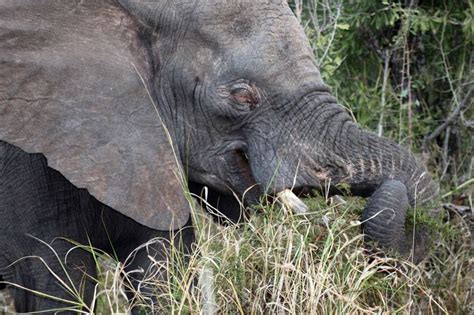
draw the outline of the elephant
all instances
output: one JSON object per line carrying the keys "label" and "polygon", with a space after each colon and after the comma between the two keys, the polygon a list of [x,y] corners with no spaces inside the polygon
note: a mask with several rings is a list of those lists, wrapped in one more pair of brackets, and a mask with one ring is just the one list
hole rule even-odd
{"label": "elephant", "polygon": [[[404,228],[408,208],[427,203],[438,195],[438,186],[415,156],[396,142],[362,129],[337,101],[323,81],[308,40],[285,0],[222,1],[200,0],[78,0],[58,1],[0,0],[0,247],[0,274],[4,281],[69,300],[71,295],[56,284],[57,280],[45,268],[44,262],[63,279],[65,271],[52,250],[60,257],[70,254],[66,266],[73,284],[82,285],[85,301],[91,300],[93,285],[83,273],[95,274],[95,265],[89,252],[74,250],[70,240],[116,253],[118,259],[124,261],[133,249],[150,239],[158,237],[182,244],[183,255],[191,251],[194,238],[190,214],[193,201],[189,193],[198,193],[202,187],[208,187],[213,203],[236,217],[241,208],[237,196],[248,209],[265,196],[273,196],[286,189],[305,191],[327,187],[334,193],[343,183],[356,196],[370,197],[362,215],[362,230],[366,239],[387,250],[394,250],[407,257],[423,245]],[[43,310],[68,306],[61,300],[49,299],[12,286],[17,311]],[[148,268],[150,255],[159,260],[166,260],[166,242],[138,253],[129,268]],[[22,259],[36,255],[42,259]]]}

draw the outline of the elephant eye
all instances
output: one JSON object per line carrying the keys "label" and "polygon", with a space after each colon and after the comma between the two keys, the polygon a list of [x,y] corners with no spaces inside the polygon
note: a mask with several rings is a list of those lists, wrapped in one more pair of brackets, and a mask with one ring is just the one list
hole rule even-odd
{"label": "elephant eye", "polygon": [[240,104],[247,105],[251,108],[257,107],[260,101],[260,96],[258,92],[254,86],[244,83],[238,83],[233,86],[230,93],[234,101]]}

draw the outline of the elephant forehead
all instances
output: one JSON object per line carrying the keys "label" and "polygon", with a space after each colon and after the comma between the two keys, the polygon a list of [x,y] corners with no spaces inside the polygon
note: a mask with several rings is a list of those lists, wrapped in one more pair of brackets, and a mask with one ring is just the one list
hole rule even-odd
{"label": "elephant forehead", "polygon": [[236,35],[247,36],[248,34],[255,33],[262,25],[275,23],[266,23],[266,22],[286,16],[292,16],[291,12],[284,1],[274,1],[221,1],[214,3],[201,6],[193,12],[195,19],[197,29],[202,33],[221,33],[224,35]]}

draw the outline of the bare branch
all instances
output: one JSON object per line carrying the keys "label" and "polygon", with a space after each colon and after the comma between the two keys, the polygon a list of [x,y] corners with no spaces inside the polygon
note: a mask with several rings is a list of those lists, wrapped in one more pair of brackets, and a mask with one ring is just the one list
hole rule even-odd
{"label": "bare branch", "polygon": [[384,49],[383,59],[384,63],[383,81],[382,86],[382,93],[381,98],[380,113],[378,127],[378,136],[382,136],[383,134],[383,128],[385,111],[386,101],[386,92],[388,81],[388,77],[390,72],[389,65],[390,65],[391,53],[389,49]]}
{"label": "bare branch", "polygon": [[464,98],[451,113],[444,122],[439,126],[430,134],[425,137],[422,144],[422,151],[427,153],[428,149],[428,144],[441,134],[445,129],[457,119],[463,109],[464,110],[472,101],[472,97],[474,91],[472,86],[468,91]]}

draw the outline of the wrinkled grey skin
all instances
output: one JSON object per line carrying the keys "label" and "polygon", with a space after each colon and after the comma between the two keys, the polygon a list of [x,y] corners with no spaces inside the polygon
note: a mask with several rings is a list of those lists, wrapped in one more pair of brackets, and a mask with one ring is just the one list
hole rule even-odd
{"label": "wrinkled grey skin", "polygon": [[[44,1],[35,10],[49,12],[52,7],[58,10],[60,18],[44,18],[45,23],[65,23],[72,18],[75,24],[67,30],[71,36],[62,46],[49,45],[50,52],[65,46],[67,54],[48,60],[48,53],[25,67],[41,64],[76,64],[75,72],[52,72],[56,83],[38,93],[47,100],[34,99],[29,102],[51,105],[55,112],[67,105],[60,97],[58,102],[48,101],[48,93],[64,93],[74,95],[74,90],[86,86],[88,91],[76,95],[74,108],[86,117],[94,117],[96,107],[83,106],[93,97],[101,98],[102,104],[111,104],[105,115],[115,115],[113,105],[120,102],[120,112],[129,112],[138,123],[132,126],[141,137],[133,138],[134,132],[121,132],[120,126],[128,121],[119,119],[118,130],[110,135],[121,134],[115,154],[121,157],[119,165],[125,174],[138,168],[126,166],[158,157],[167,161],[169,170],[155,172],[147,166],[146,178],[133,173],[130,180],[148,178],[136,184],[151,196],[155,187],[168,187],[167,198],[150,201],[151,206],[171,200],[164,212],[157,205],[155,213],[147,212],[146,220],[139,211],[149,207],[141,203],[141,198],[116,202],[122,194],[120,172],[114,172],[107,162],[98,171],[113,179],[105,183],[88,180],[91,176],[82,175],[90,162],[69,163],[72,157],[64,157],[71,149],[58,137],[54,142],[43,144],[41,139],[55,136],[55,131],[44,132],[44,123],[40,121],[36,124],[46,137],[27,141],[14,129],[0,130],[0,138],[29,152],[44,153],[50,165],[78,187],[86,187],[92,195],[102,202],[152,229],[181,228],[188,219],[189,212],[173,193],[179,191],[180,186],[171,179],[170,156],[163,155],[171,149],[164,144],[148,155],[140,155],[145,148],[127,156],[124,152],[153,139],[161,144],[168,135],[193,190],[206,185],[212,190],[213,198],[226,200],[224,207],[235,208],[229,198],[234,192],[250,206],[264,193],[273,194],[286,188],[307,189],[348,184],[354,195],[371,196],[363,214],[363,229],[367,239],[406,255],[415,247],[415,255],[419,244],[412,244],[410,234],[405,233],[405,217],[407,209],[424,203],[437,195],[437,187],[422,164],[408,151],[393,141],[361,129],[337,102],[323,82],[307,40],[286,2],[277,0],[233,1],[167,1],[109,0],[98,3],[94,1]],[[0,60],[6,67],[2,75],[13,75],[13,65],[22,51],[37,51],[35,45],[44,45],[60,37],[62,25],[54,25],[57,30],[44,33],[43,41],[37,43],[37,29],[20,30],[20,23],[43,18],[34,14],[29,1],[12,2],[1,0],[0,4],[8,7],[15,6],[16,17],[0,29],[10,41],[21,37],[15,55],[10,44],[10,54]],[[146,120],[153,114],[149,96],[170,133],[146,131],[135,126],[153,126],[154,122]],[[78,139],[75,147],[87,148],[83,156],[95,156],[94,163],[102,156],[94,153],[95,144],[88,149],[89,138],[83,138],[85,127],[71,141]],[[0,84],[0,91],[7,94],[0,105],[20,106],[15,96],[21,89],[4,91]],[[77,115],[65,113],[57,122],[64,129],[70,128],[63,121],[75,121]],[[97,139],[103,135],[100,128],[110,122],[105,121],[90,128],[98,128]],[[150,111],[138,121],[138,115],[143,108]],[[111,193],[100,190],[104,187],[119,187]],[[67,50],[75,38],[79,41],[76,48]],[[36,90],[30,78],[26,85],[29,90]],[[62,82],[73,82],[60,89],[54,87]],[[96,38],[93,44],[78,40]],[[141,83],[147,87],[146,96],[140,88]],[[177,220],[168,220],[174,210]],[[82,71],[92,77],[76,76]],[[117,68],[126,75],[114,75]],[[99,61],[90,69],[90,60]],[[3,125],[12,124],[13,116]],[[111,79],[100,81],[101,75]],[[7,87],[16,83],[7,80]],[[173,200],[177,206],[173,211]]]}

